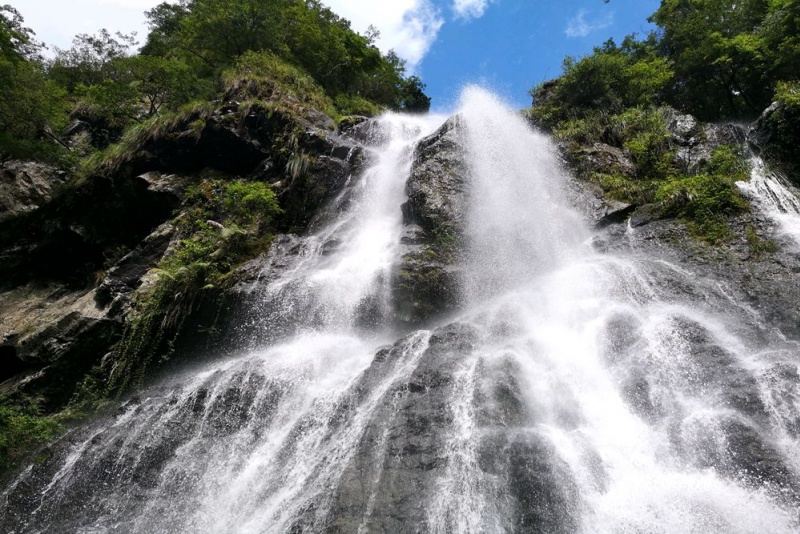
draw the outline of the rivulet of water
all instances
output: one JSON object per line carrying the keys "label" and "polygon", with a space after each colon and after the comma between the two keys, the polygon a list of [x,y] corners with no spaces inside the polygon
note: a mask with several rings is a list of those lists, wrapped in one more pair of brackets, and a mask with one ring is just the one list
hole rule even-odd
{"label": "rivulet of water", "polygon": [[783,177],[769,169],[766,163],[757,155],[750,158],[751,173],[749,181],[737,182],[737,186],[749,197],[752,198],[757,207],[769,218],[777,224],[781,233],[790,239],[796,247],[800,247],[800,199],[797,191]]}
{"label": "rivulet of water", "polygon": [[736,300],[715,280],[700,278],[687,267],[636,252],[603,254],[590,247],[592,232],[568,203],[564,188],[568,179],[551,142],[484,89],[470,88],[463,93],[460,111],[468,182],[462,260],[464,307],[446,321],[392,340],[387,324],[362,318],[388,316],[392,306],[389,282],[400,252],[401,206],[414,143],[441,121],[393,116],[381,120],[391,141],[373,148],[373,165],[336,200],[335,215],[311,235],[286,241],[285,269],[264,288],[264,324],[280,330],[263,349],[175,377],[122,406],[119,416],[87,426],[50,466],[32,466],[5,490],[1,525],[14,532],[135,532],[660,533],[790,533],[800,531],[800,346],[765,323],[757,311]]}

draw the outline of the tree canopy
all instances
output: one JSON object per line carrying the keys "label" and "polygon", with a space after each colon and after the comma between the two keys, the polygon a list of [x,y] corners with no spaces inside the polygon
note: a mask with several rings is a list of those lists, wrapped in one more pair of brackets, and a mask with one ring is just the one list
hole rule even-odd
{"label": "tree canopy", "polygon": [[172,111],[193,100],[220,98],[226,92],[226,72],[247,77],[246,65],[271,65],[253,78],[268,84],[266,77],[285,72],[296,72],[298,77],[309,76],[315,89],[320,86],[334,114],[372,114],[384,109],[427,111],[431,100],[424,94],[425,84],[416,76],[407,76],[404,62],[394,53],[383,54],[375,45],[376,32],[373,28],[364,36],[352,30],[349,23],[316,0],[180,0],[174,3],[163,2],[146,13],[150,31],[141,50],[135,53],[136,37],[102,29],[93,34],[77,34],[68,49],[55,48],[54,58],[45,60],[31,30],[25,27],[22,15],[10,4],[0,7],[0,156],[27,157],[41,151],[59,151],[57,136],[69,120],[70,108],[73,118],[89,119],[109,132],[102,145],[119,137],[126,128],[167,110]]}
{"label": "tree canopy", "polygon": [[237,57],[249,51],[267,51],[309,73],[334,100],[340,94],[356,95],[384,107],[421,111],[428,110],[429,100],[424,95],[424,84],[416,77],[405,77],[405,65],[393,53],[383,56],[374,43],[373,36],[364,36],[352,31],[349,23],[316,0],[182,0],[176,4],[163,3],[147,12],[151,32],[141,53],[145,55],[180,58],[201,72],[218,72],[234,64]]}
{"label": "tree canopy", "polygon": [[580,59],[566,58],[562,75],[558,80],[557,99],[574,106],[576,99],[597,108],[619,105],[668,104],[706,120],[751,117],[761,112],[774,98],[779,83],[797,80],[800,70],[800,3],[793,0],[664,0],[649,20],[659,26],[657,31],[640,40],[630,35],[619,48],[611,43],[594,49],[593,54]]}

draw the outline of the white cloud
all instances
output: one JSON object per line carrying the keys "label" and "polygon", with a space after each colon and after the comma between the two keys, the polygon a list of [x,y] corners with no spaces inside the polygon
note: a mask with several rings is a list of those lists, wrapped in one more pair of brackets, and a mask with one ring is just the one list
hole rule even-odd
{"label": "white cloud", "polygon": [[395,0],[391,2],[381,2],[377,9],[375,0],[323,0],[334,12],[351,21],[353,29],[363,34],[371,24],[379,30],[381,36],[376,43],[383,52],[393,49],[402,58],[406,60],[409,70],[413,71],[428,51],[435,40],[444,20],[430,0]]}
{"label": "white cloud", "polygon": [[468,19],[471,18],[479,18],[483,15],[489,4],[489,0],[453,0],[452,8],[455,12],[457,17]]}
{"label": "white cloud", "polygon": [[607,13],[603,16],[592,20],[586,20],[589,13],[586,9],[580,9],[575,16],[568,23],[565,33],[568,37],[584,37],[590,34],[591,32],[609,27],[613,22],[613,13]]}
{"label": "white cloud", "polygon": [[73,35],[80,33],[93,33],[104,27],[113,33],[117,31],[127,34],[137,32],[139,41],[143,41],[147,33],[144,12],[160,3],[160,0],[69,0],[26,0],[18,7],[25,19],[25,24],[35,30],[37,40],[62,48],[70,48]]}

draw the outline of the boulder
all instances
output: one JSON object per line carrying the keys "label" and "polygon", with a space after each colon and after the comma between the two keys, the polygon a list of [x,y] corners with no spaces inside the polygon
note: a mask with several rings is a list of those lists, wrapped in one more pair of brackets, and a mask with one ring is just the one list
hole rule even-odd
{"label": "boulder", "polygon": [[707,124],[699,122],[696,118],[688,114],[683,114],[672,108],[662,108],[661,112],[671,141],[675,148],[674,160],[685,173],[690,175],[697,174],[703,166],[709,162],[715,150],[721,146],[726,145],[741,146],[744,142],[746,135],[745,131],[741,126],[729,123],[717,124]]}

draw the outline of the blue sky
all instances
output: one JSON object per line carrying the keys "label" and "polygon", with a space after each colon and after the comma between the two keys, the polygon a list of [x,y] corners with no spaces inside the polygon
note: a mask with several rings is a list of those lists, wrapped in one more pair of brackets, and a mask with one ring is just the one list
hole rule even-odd
{"label": "blue sky", "polygon": [[537,83],[558,76],[565,55],[579,56],[585,55],[612,36],[618,42],[629,33],[645,33],[653,28],[645,19],[658,8],[659,0],[612,0],[607,4],[599,0],[566,0],[562,1],[526,0],[495,0],[488,4],[480,17],[461,18],[442,6],[448,20],[443,24],[429,50],[417,67],[418,74],[426,82],[435,107],[447,109],[457,96],[459,88],[465,83],[478,83],[488,86],[518,108],[530,105],[528,90]]}
{"label": "blue sky", "polygon": [[[581,56],[611,37],[619,42],[626,34],[647,32],[651,27],[645,19],[658,8],[659,0],[589,0],[326,0],[335,12],[352,21],[353,28],[363,33],[371,23],[382,33],[378,45],[385,51],[393,49],[408,62],[409,70],[419,75],[427,85],[427,93],[433,98],[433,111],[445,112],[453,108],[463,84],[476,83],[488,86],[511,104],[520,108],[530,105],[529,89],[536,84],[559,75],[562,60],[566,55]],[[100,28],[125,32],[138,31],[141,41],[146,34],[143,12],[157,4],[158,0],[9,0],[22,14],[39,39],[49,44],[67,48],[74,33],[95,33]]]}

